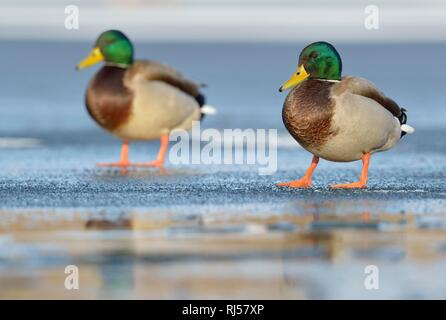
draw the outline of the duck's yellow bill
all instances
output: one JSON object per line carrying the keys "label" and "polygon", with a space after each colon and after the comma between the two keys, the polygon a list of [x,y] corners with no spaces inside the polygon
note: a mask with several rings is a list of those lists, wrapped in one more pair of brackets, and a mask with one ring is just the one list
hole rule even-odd
{"label": "duck's yellow bill", "polygon": [[103,55],[98,47],[95,47],[90,53],[87,58],[86,58],[79,63],[76,67],[77,70],[86,68],[91,66],[104,60],[104,56]]}
{"label": "duck's yellow bill", "polygon": [[295,86],[300,82],[306,79],[310,75],[305,69],[303,64],[298,67],[296,71],[289,80],[286,81],[279,89],[280,92],[291,88]]}

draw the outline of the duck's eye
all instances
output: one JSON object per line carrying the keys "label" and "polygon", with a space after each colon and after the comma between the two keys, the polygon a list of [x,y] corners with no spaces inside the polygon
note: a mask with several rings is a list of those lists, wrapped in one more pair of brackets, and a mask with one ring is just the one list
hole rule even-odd
{"label": "duck's eye", "polygon": [[310,54],[310,58],[314,58],[313,59],[318,57],[318,53],[317,52],[313,52]]}

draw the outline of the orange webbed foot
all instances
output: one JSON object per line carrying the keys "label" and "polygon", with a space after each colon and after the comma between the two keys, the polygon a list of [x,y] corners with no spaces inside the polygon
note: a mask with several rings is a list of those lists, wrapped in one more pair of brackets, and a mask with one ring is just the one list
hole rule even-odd
{"label": "orange webbed foot", "polygon": [[144,163],[138,163],[134,164],[134,166],[141,167],[151,167],[164,168],[164,164],[168,147],[169,139],[169,135],[167,134],[163,134],[160,139],[161,142],[161,146],[156,160],[150,162]]}
{"label": "orange webbed foot", "polygon": [[339,184],[331,185],[330,187],[334,189],[362,189],[366,188],[366,183],[359,181],[357,182],[343,184]]}
{"label": "orange webbed foot", "polygon": [[97,163],[96,165],[99,167],[121,167],[121,168],[125,167],[125,168],[130,166],[132,165],[131,162],[127,161],[117,161],[119,162],[102,163]]}
{"label": "orange webbed foot", "polygon": [[129,143],[126,139],[125,141],[124,139],[121,151],[121,158],[120,160],[116,162],[104,163],[97,163],[96,165],[99,167],[116,167],[125,168],[130,167],[131,163],[128,156],[129,150]]}
{"label": "orange webbed foot", "polygon": [[317,165],[319,161],[319,157],[315,156],[313,156],[312,162],[310,166],[305,174],[301,179],[289,182],[282,183],[276,184],[276,185],[280,187],[301,188],[311,188],[312,186],[312,174]]}
{"label": "orange webbed foot", "polygon": [[152,167],[163,168],[164,166],[164,161],[160,160],[155,160],[150,162],[144,163],[137,163],[133,164],[133,166],[142,167]]}
{"label": "orange webbed foot", "polygon": [[362,189],[366,188],[366,186],[368,179],[368,170],[370,159],[370,153],[367,153],[362,156],[363,167],[361,172],[360,181],[354,182],[353,183],[339,184],[331,185],[330,187],[334,189]]}
{"label": "orange webbed foot", "polygon": [[301,179],[289,182],[275,184],[280,187],[299,188],[310,188],[312,187],[312,183],[311,179],[305,178],[303,178]]}

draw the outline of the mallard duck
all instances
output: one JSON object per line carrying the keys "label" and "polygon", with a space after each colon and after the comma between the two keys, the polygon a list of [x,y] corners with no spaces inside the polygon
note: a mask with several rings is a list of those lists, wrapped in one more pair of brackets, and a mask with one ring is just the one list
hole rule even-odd
{"label": "mallard duck", "polygon": [[152,61],[135,61],[133,46],[128,37],[119,30],[108,30],[100,35],[88,57],[79,63],[76,68],[82,69],[103,61],[105,65],[95,74],[88,86],[86,94],[86,107],[91,117],[103,128],[123,141],[121,159],[117,162],[97,164],[101,166],[111,166],[126,167],[132,164],[128,156],[129,142],[136,140],[147,140],[160,139],[161,146],[155,161],[144,163],[137,163],[133,165],[162,167],[164,163],[169,141],[169,134],[172,130],[179,129],[187,130],[191,128],[194,121],[199,121],[205,113],[214,113],[214,108],[205,105],[205,98],[200,92],[201,85],[187,79],[171,67]]}
{"label": "mallard duck", "polygon": [[341,77],[342,67],[341,57],[333,45],[326,42],[315,42],[304,48],[299,57],[298,68],[291,78],[280,87],[279,92],[293,88],[286,98],[283,107],[282,116],[285,127],[297,142],[305,149],[313,154],[313,161],[302,179],[277,185],[294,188],[306,188],[311,187],[313,172],[321,158],[331,161],[340,162],[347,162],[361,160],[363,164],[359,182],[332,185],[333,188],[365,188],[368,180],[368,170],[371,154],[393,148],[405,134],[414,132],[413,128],[406,124],[407,118],[405,109],[400,107],[391,99],[387,97],[371,82],[362,78],[351,76]]}

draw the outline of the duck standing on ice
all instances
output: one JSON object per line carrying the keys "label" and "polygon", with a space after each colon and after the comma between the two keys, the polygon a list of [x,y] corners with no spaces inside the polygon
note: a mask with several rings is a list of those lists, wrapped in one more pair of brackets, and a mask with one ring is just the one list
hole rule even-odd
{"label": "duck standing on ice", "polygon": [[[101,166],[111,166],[126,167],[132,165],[162,167],[164,163],[169,141],[169,133],[177,128],[187,130],[192,127],[193,121],[199,121],[205,113],[214,113],[214,108],[205,105],[205,97],[199,92],[201,85],[187,79],[171,67],[152,61],[135,61],[133,57],[133,46],[129,39],[121,32],[117,30],[108,30],[99,36],[91,52],[87,58],[78,64],[77,69],[82,69],[103,61],[105,65],[97,72],[89,84],[86,95],[86,104],[89,114],[96,122],[100,126],[123,141],[121,159],[117,162],[97,164]],[[161,146],[156,160],[149,162],[132,164],[129,160],[128,153],[128,141],[161,139]]]}
{"label": "duck standing on ice", "polygon": [[368,170],[371,154],[392,149],[406,133],[413,133],[414,129],[406,124],[407,118],[404,108],[399,107],[393,100],[387,97],[371,82],[362,78],[351,76],[341,77],[342,65],[340,55],[332,45],[326,42],[315,42],[304,48],[300,54],[297,71],[280,87],[279,91],[293,88],[286,98],[282,112],[283,121],[288,131],[301,146],[313,154],[313,161],[305,174],[300,180],[277,184],[281,186],[295,188],[311,188],[313,172],[321,158],[336,162],[346,162],[362,160],[363,166],[359,181],[351,183],[331,185],[332,188],[365,188],[368,180]]}

